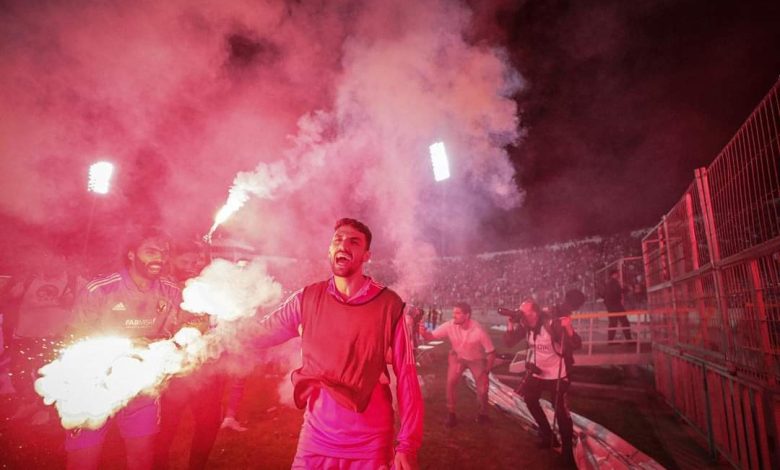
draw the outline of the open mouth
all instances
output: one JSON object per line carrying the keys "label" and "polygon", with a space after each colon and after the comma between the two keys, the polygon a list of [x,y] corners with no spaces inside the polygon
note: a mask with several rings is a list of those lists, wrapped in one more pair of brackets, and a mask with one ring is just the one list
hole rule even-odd
{"label": "open mouth", "polygon": [[345,253],[341,252],[335,255],[334,259],[336,264],[339,265],[344,265],[349,263],[352,259],[352,257]]}

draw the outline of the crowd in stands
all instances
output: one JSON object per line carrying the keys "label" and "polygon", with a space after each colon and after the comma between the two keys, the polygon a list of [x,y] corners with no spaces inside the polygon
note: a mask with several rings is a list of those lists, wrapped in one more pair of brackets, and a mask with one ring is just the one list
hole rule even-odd
{"label": "crowd in stands", "polygon": [[[522,298],[531,296],[544,305],[550,305],[558,301],[566,290],[575,288],[583,291],[591,302],[597,300],[606,275],[605,266],[621,258],[641,256],[641,239],[646,231],[635,231],[603,237],[599,236],[541,246],[463,256],[436,258],[420,261],[434,264],[431,282],[406,294],[407,301],[415,305],[444,308],[458,301],[467,301],[477,308],[495,308],[503,306],[516,306]],[[327,273],[327,266],[323,261],[283,258],[265,258],[270,274],[283,285],[285,298],[301,286],[319,279]],[[628,309],[640,302],[644,285],[642,263],[638,262],[623,265],[623,281]],[[25,252],[27,256],[17,264],[4,266],[6,272],[0,272],[0,291],[4,280],[28,277],[32,267],[39,263],[38,250],[32,249]],[[400,277],[391,260],[373,259],[366,271],[385,285],[393,286]],[[81,266],[74,257],[67,260],[70,271],[85,279],[89,279],[98,273]]]}
{"label": "crowd in stands", "polygon": [[[607,274],[605,267],[621,258],[641,257],[641,239],[645,232],[638,231],[618,234],[605,237],[594,237],[543,246],[465,256],[439,258],[430,260],[434,265],[434,276],[430,285],[421,287],[410,296],[410,301],[417,305],[449,306],[463,299],[478,308],[516,307],[523,298],[531,296],[545,306],[559,302],[565,290],[576,289],[583,291],[591,302],[599,298]],[[638,260],[623,265],[623,283],[632,306],[640,302],[644,283],[642,262]],[[392,272],[391,264],[380,262],[372,263],[371,274],[390,283],[397,278],[397,273]]]}
{"label": "crowd in stands", "polygon": [[[636,258],[635,262],[623,263],[623,281],[628,309],[639,305],[644,287],[643,268],[641,261],[641,240],[645,231],[621,233],[604,237],[599,236],[542,246],[464,256],[436,258],[420,261],[434,264],[431,282],[416,289],[406,297],[413,305],[446,307],[463,300],[478,308],[514,307],[525,297],[531,296],[544,305],[556,304],[566,290],[575,289],[583,291],[591,303],[599,299],[607,274],[606,266],[622,258]],[[328,268],[322,261],[298,260],[283,258],[267,258],[270,274],[284,286],[285,294],[291,293],[298,287],[321,278]],[[366,272],[381,282],[394,287],[401,276],[395,269],[392,260],[373,259]],[[596,301],[592,308],[603,309],[603,305]]]}

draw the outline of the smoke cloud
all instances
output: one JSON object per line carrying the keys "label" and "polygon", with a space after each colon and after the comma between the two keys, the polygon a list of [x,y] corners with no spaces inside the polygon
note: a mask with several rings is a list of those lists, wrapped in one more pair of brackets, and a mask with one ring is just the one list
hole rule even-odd
{"label": "smoke cloud", "polygon": [[[0,18],[0,50],[4,73],[0,75],[0,102],[7,117],[0,122],[0,210],[4,216],[62,233],[83,231],[93,204],[95,238],[109,240],[128,223],[161,222],[176,234],[206,233],[231,187],[247,192],[251,200],[227,222],[224,228],[256,245],[261,253],[314,258],[323,257],[332,223],[340,216],[363,218],[376,233],[376,255],[392,259],[402,273],[398,286],[419,285],[429,276],[420,269],[410,270],[417,260],[434,255],[443,246],[458,250],[477,236],[482,219],[523,202],[504,148],[519,141],[518,111],[512,98],[523,86],[523,78],[510,66],[504,50],[475,35],[474,15],[465,2],[451,0],[386,2],[381,0],[324,2],[246,1],[84,2],[10,2]],[[118,169],[110,195],[97,199],[86,193],[86,168],[98,158],[113,161]],[[441,184],[434,184],[427,147],[438,140],[446,144],[454,178]],[[479,30],[485,31],[485,10],[481,10]]]}
{"label": "smoke cloud", "polygon": [[[4,118],[0,122],[0,217],[15,224],[61,235],[87,234],[84,252],[94,255],[103,249],[119,258],[118,240],[131,224],[161,224],[178,236],[206,233],[230,191],[248,202],[224,224],[226,230],[254,244],[261,254],[324,260],[332,223],[342,216],[358,217],[373,227],[376,257],[391,259],[398,276],[394,285],[402,294],[425,285],[430,278],[430,263],[420,263],[446,247],[464,247],[479,234],[481,221],[495,211],[515,207],[523,201],[504,147],[518,142],[518,111],[513,97],[523,86],[523,78],[510,66],[505,52],[475,32],[485,30],[483,8],[478,29],[467,3],[456,0],[435,0],[299,2],[278,0],[221,2],[216,0],[19,2],[4,2],[0,16],[0,102]],[[222,342],[232,338],[228,320],[279,301],[281,289],[258,263],[241,268],[217,260],[185,292],[185,308],[224,317],[225,322],[203,338]],[[111,161],[116,169],[110,193],[103,198],[86,192],[87,168],[97,160]],[[429,144],[442,140],[448,149],[453,178],[435,185],[428,155]],[[266,358],[294,367],[299,358],[290,347],[269,351]],[[155,384],[173,371],[153,372]],[[218,289],[222,296],[209,296],[209,289]]]}
{"label": "smoke cloud", "polygon": [[224,259],[215,259],[198,277],[188,280],[182,293],[183,297],[182,308],[191,313],[213,315],[217,321],[232,321],[242,317],[252,316],[259,308],[275,306],[281,299],[282,286],[267,274],[265,263],[259,260],[254,260],[246,266],[240,266]]}

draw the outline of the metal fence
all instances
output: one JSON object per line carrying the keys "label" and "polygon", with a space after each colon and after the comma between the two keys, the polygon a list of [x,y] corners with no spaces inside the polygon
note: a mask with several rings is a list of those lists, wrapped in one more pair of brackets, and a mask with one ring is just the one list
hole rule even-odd
{"label": "metal fence", "polygon": [[[780,373],[780,86],[778,81],[709,167],[696,170],[694,179],[681,198],[643,240],[642,245],[649,310],[652,314],[658,389],[688,421],[707,436],[713,447],[737,467],[748,468],[778,468],[778,431],[775,416],[780,416],[777,395]],[[746,433],[741,438],[750,445],[734,445],[717,440],[723,438],[717,406],[709,406],[713,393],[706,393],[708,382],[724,394],[727,389],[732,393],[737,382],[746,392],[738,397],[744,410],[729,417],[730,423]],[[688,373],[701,368],[701,373]]]}

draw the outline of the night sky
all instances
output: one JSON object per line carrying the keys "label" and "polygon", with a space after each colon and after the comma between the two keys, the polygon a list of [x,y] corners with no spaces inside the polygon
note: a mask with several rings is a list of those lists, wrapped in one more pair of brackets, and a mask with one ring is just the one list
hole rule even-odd
{"label": "night sky", "polygon": [[505,233],[523,234],[535,242],[640,228],[657,224],[692,181],[694,169],[709,164],[780,76],[780,1],[615,1],[584,2],[532,1],[520,2],[516,12],[503,18],[502,23],[515,63],[527,81],[527,89],[519,95],[525,137],[512,154],[521,187],[526,190],[526,204],[495,223]]}

